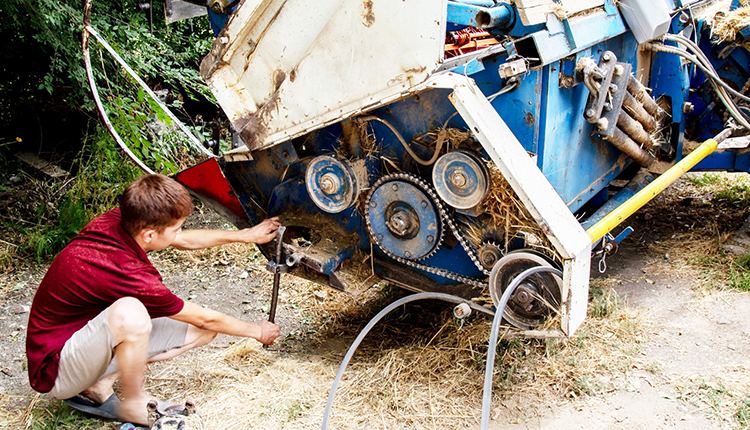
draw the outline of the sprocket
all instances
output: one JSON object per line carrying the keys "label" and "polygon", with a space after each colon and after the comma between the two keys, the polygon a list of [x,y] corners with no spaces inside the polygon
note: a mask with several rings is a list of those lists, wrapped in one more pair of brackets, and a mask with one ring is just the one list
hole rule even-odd
{"label": "sprocket", "polygon": [[443,238],[444,230],[441,211],[436,199],[428,185],[419,178],[405,174],[393,174],[384,176],[374,184],[366,199],[366,211],[367,227],[374,242],[387,253],[392,255],[410,260],[420,260],[428,258],[438,250]]}

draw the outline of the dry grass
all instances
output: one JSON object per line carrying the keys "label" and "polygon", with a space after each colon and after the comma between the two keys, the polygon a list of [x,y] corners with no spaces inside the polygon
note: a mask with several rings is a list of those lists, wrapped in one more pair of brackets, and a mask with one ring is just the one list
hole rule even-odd
{"label": "dry grass", "polygon": [[750,25],[750,6],[742,6],[732,11],[720,13],[716,15],[711,31],[711,36],[719,42],[734,41],[737,36],[737,33],[749,25]]}
{"label": "dry grass", "polygon": [[747,429],[750,424],[750,369],[746,366],[738,366],[736,367],[728,367],[718,372],[712,372],[712,376],[708,377],[702,374],[688,375],[677,382],[681,398],[697,407],[707,415],[734,428]]}
{"label": "dry grass", "polygon": [[748,203],[750,199],[750,174],[724,173],[690,174],[658,196],[641,211],[640,230],[654,232],[659,237],[647,244],[648,251],[658,257],[648,265],[648,272],[655,275],[663,275],[678,279],[690,280],[696,290],[707,294],[728,288],[731,271],[727,269],[735,263],[732,256],[726,255],[722,248],[748,216]]}
{"label": "dry grass", "polygon": [[560,262],[560,257],[553,248],[549,240],[539,227],[508,182],[494,163],[488,163],[488,168],[490,172],[491,184],[489,193],[480,205],[482,210],[491,217],[491,225],[495,226],[498,231],[502,232],[504,252],[508,252],[512,239],[517,236],[523,236],[527,247],[537,250]]}
{"label": "dry grass", "polygon": [[[206,429],[238,429],[242,428],[293,429],[319,428],[329,389],[346,348],[370,316],[400,292],[387,289],[382,292],[371,290],[356,299],[332,290],[321,300],[320,289],[305,282],[293,285],[297,299],[316,317],[310,325],[317,329],[309,338],[291,340],[291,347],[267,350],[247,340],[194,359],[182,358],[155,367],[150,382],[156,394],[169,398],[194,397],[203,415]],[[483,377],[490,321],[483,317],[472,318],[462,326],[451,315],[445,304],[428,303],[420,306],[408,306],[373,330],[358,351],[346,372],[334,404],[331,428],[345,429],[468,428],[479,424]],[[632,366],[640,366],[633,356],[643,338],[640,317],[618,307],[615,299],[605,316],[591,316],[576,336],[571,339],[502,341],[499,345],[493,403],[496,407],[503,398],[520,395],[534,396],[537,402],[555,398],[573,398],[616,389]],[[602,305],[597,299],[592,302],[592,310]]]}

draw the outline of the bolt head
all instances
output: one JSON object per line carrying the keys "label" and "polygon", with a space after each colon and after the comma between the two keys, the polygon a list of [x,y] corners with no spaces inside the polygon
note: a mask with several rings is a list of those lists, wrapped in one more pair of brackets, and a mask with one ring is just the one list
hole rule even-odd
{"label": "bolt head", "polygon": [[597,128],[602,131],[607,129],[609,125],[609,121],[605,118],[602,118],[597,121]]}
{"label": "bolt head", "polygon": [[461,170],[456,170],[451,176],[451,181],[453,185],[459,188],[463,188],[467,185],[468,181],[468,178],[466,174]]}

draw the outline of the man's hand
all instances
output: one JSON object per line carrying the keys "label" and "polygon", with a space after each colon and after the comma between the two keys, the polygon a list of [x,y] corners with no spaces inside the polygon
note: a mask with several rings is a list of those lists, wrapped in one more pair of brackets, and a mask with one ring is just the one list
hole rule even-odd
{"label": "man's hand", "polygon": [[263,344],[268,345],[272,344],[275,340],[280,334],[280,328],[277,324],[272,323],[265,319],[264,319],[259,323],[260,331],[260,336],[256,339]]}
{"label": "man's hand", "polygon": [[275,217],[266,219],[255,226],[237,231],[237,242],[262,244],[267,243],[274,239],[276,236],[278,228],[281,224],[278,217]]}
{"label": "man's hand", "polygon": [[278,228],[281,224],[278,217],[274,217],[265,220],[253,227],[240,230],[229,231],[227,230],[184,230],[179,234],[175,238],[171,245],[177,249],[184,250],[196,250],[235,242],[263,244],[273,240],[276,236]]}

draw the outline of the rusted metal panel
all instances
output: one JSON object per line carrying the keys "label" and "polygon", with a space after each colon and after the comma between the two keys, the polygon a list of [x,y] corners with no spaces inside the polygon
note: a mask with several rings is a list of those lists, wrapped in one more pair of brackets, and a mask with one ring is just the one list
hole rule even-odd
{"label": "rusted metal panel", "polygon": [[[308,132],[398,98],[411,88],[423,82],[441,64],[444,44],[446,2],[429,0],[408,1],[396,0],[325,0],[313,2],[289,2],[281,0],[245,0],[215,42],[211,53],[202,63],[201,72],[247,146],[239,151],[263,148]],[[343,46],[349,52],[340,52]]]}

